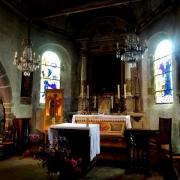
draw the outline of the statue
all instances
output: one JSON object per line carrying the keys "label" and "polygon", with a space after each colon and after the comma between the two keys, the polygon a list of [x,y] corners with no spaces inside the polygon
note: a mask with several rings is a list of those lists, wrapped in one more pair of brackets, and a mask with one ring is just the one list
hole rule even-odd
{"label": "statue", "polygon": [[60,104],[58,97],[57,99],[57,94],[54,94],[50,97],[49,102],[49,114],[51,119],[56,117],[58,114],[58,108]]}
{"label": "statue", "polygon": [[0,99],[0,132],[3,132],[5,129],[5,109],[3,105],[3,101],[1,97]]}

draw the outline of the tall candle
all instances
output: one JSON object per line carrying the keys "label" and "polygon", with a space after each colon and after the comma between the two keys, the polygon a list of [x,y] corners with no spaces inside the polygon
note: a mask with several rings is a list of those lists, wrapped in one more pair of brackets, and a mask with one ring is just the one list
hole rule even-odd
{"label": "tall candle", "polygon": [[83,99],[84,96],[84,86],[82,84],[81,89],[81,93]]}
{"label": "tall candle", "polygon": [[126,84],[124,84],[124,98],[126,98]]}
{"label": "tall candle", "polygon": [[89,85],[87,85],[87,97],[89,100]]}
{"label": "tall candle", "polygon": [[113,96],[111,96],[111,107],[113,110]]}
{"label": "tall candle", "polygon": [[120,85],[118,84],[117,86],[118,98],[119,100],[120,98]]}
{"label": "tall candle", "polygon": [[94,96],[94,110],[96,107],[96,96]]}
{"label": "tall candle", "polygon": [[15,59],[17,56],[17,50],[15,53]]}

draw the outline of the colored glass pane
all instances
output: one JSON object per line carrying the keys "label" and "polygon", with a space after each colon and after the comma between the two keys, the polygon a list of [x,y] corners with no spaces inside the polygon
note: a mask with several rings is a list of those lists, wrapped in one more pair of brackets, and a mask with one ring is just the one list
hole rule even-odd
{"label": "colored glass pane", "polygon": [[155,95],[156,103],[172,103],[173,101],[173,97],[172,78],[172,61],[171,52],[172,54],[171,42],[167,40],[163,40],[165,41],[160,42],[158,46],[157,47],[155,54],[154,69],[155,89]]}
{"label": "colored glass pane", "polygon": [[41,64],[41,71],[40,92],[40,103],[45,103],[45,97],[46,89],[59,89],[60,87],[60,60],[56,53],[50,51],[46,51],[43,55],[42,57]]}

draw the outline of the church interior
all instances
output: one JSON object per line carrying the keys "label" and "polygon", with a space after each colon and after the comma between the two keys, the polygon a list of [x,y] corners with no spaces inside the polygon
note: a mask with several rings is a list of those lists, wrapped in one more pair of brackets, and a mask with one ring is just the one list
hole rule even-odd
{"label": "church interior", "polygon": [[89,167],[93,168],[98,161],[111,161],[117,163],[126,163],[131,170],[147,172],[152,166],[167,163],[173,166],[173,162],[179,163],[179,170],[175,167],[175,171],[180,172],[180,138],[180,49],[180,5],[179,0],[100,0],[69,1],[47,0],[0,0],[0,127],[0,164],[14,155],[24,155],[35,149],[39,152],[39,147],[45,147],[48,143],[53,144],[55,139],[58,138],[58,143],[62,143],[62,137],[71,141],[71,155],[82,159],[82,171],[85,175]]}

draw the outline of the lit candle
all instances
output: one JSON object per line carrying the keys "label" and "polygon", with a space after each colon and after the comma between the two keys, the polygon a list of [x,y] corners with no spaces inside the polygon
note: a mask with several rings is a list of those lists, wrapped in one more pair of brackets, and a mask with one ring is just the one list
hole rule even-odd
{"label": "lit candle", "polygon": [[96,96],[94,96],[94,110],[96,107]]}
{"label": "lit candle", "polygon": [[89,85],[87,85],[87,99],[89,99]]}
{"label": "lit candle", "polygon": [[113,96],[111,96],[111,107],[113,110]]}
{"label": "lit candle", "polygon": [[120,85],[118,84],[117,86],[118,98],[119,100],[120,98]]}
{"label": "lit candle", "polygon": [[119,49],[119,42],[117,42],[117,49]]}
{"label": "lit candle", "polygon": [[82,84],[81,89],[81,93],[83,99],[84,96],[84,86]]}
{"label": "lit candle", "polygon": [[17,50],[15,53],[15,58],[17,58]]}
{"label": "lit candle", "polygon": [[17,50],[15,53],[13,64],[16,65],[17,59]]}
{"label": "lit candle", "polygon": [[124,84],[124,98],[126,98],[126,84]]}

